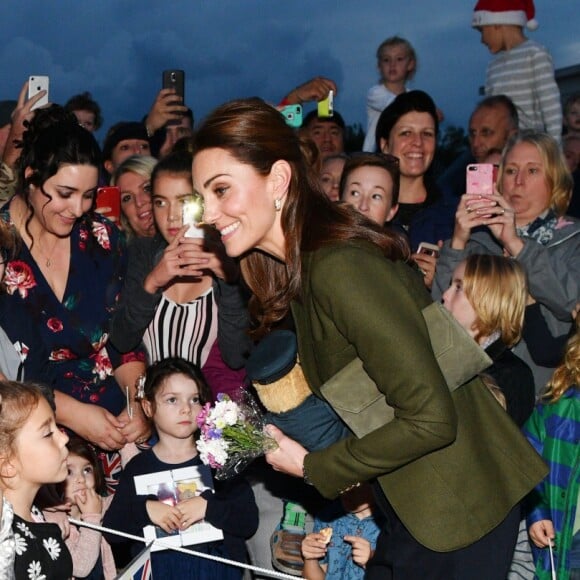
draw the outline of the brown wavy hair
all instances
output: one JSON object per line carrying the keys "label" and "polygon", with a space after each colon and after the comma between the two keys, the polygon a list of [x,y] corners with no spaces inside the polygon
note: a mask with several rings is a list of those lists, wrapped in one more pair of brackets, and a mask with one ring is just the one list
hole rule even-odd
{"label": "brown wavy hair", "polygon": [[254,333],[258,338],[287,315],[292,300],[299,298],[301,289],[301,252],[315,250],[325,245],[348,240],[365,240],[380,248],[388,259],[408,259],[410,254],[407,242],[403,238],[384,229],[366,218],[352,207],[332,203],[320,188],[318,177],[311,166],[308,147],[291,128],[287,126],[282,115],[275,109],[257,97],[227,103],[217,108],[204,122],[195,135],[193,149],[194,156],[201,151],[212,148],[224,149],[239,162],[252,166],[259,175],[267,176],[275,162],[283,160],[289,164],[292,174],[281,216],[281,222],[286,244],[285,263],[259,250],[251,250],[240,259],[243,277],[254,294],[250,302],[250,311],[259,325]]}

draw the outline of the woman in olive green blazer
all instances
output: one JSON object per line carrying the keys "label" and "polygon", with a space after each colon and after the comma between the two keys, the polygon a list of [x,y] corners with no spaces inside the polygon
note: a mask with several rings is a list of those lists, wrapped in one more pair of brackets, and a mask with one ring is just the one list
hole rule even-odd
{"label": "woman in olive green blazer", "polygon": [[434,356],[421,310],[430,300],[418,275],[405,263],[409,250],[400,238],[381,229],[350,208],[330,203],[318,188],[303,156],[300,141],[275,110],[258,99],[231,102],[217,109],[198,130],[194,144],[193,185],[205,200],[204,220],[218,228],[229,256],[241,256],[242,274],[254,294],[251,306],[258,322],[257,335],[265,333],[291,310],[298,334],[300,360],[313,393],[320,396],[320,386],[357,356],[395,411],[395,419],[359,439],[351,436],[321,451],[310,453],[273,427],[280,448],[266,456],[274,468],[305,479],[330,499],[364,481],[376,481],[377,499],[388,517],[374,559],[369,564],[369,577],[434,578],[505,578],[517,534],[518,502],[545,476],[546,468],[480,380],[475,379],[450,394]]}

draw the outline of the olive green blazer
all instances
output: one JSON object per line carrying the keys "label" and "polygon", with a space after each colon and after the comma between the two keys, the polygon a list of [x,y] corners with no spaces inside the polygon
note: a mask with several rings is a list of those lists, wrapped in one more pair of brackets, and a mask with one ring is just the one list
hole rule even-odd
{"label": "olive green blazer", "polygon": [[302,296],[291,305],[297,330],[300,359],[312,391],[320,397],[320,386],[358,355],[366,370],[395,411],[394,420],[360,439],[349,437],[324,450],[310,453],[305,457],[305,472],[324,497],[333,498],[360,482],[376,479],[402,522],[419,542],[432,550],[449,551],[469,545],[496,527],[509,512],[547,473],[546,466],[480,380],[476,378],[450,394],[433,354],[421,310],[431,300],[418,275],[406,264],[385,259],[378,249],[364,242],[344,242],[303,254]]}

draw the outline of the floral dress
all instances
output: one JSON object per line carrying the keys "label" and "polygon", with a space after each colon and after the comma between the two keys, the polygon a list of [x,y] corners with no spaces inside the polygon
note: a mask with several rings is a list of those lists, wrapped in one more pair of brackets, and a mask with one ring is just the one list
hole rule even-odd
{"label": "floral dress", "polygon": [[[126,272],[127,261],[124,237],[114,224],[98,214],[86,215],[74,225],[71,235],[71,254],[68,278],[62,301],[58,300],[25,244],[20,244],[18,254],[6,264],[4,279],[8,299],[14,301],[16,307],[25,313],[43,341],[58,390],[83,403],[99,405],[116,416],[122,412],[126,404],[126,397],[113,376],[113,370],[124,363],[134,360],[145,360],[144,352],[138,351],[121,355],[108,341],[111,313],[116,304]],[[108,483],[112,483],[121,468],[119,454],[100,454]],[[9,203],[0,210],[0,218],[10,224]],[[14,334],[18,329],[7,329],[7,334]],[[36,355],[30,350],[28,357]]]}
{"label": "floral dress", "polygon": [[[72,558],[64,541],[59,526],[53,523],[25,521],[14,513],[13,528],[16,554],[14,567],[16,580],[64,580],[72,577],[73,567]],[[42,519],[41,513],[33,507],[33,518]]]}

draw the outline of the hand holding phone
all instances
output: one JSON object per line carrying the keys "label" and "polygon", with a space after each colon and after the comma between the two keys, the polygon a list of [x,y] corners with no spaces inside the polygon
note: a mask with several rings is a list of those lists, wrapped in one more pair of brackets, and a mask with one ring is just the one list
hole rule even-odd
{"label": "hand holding phone", "polygon": [[49,81],[49,77],[40,75],[41,76],[30,76],[28,83],[28,92],[27,99],[29,100],[35,96],[42,91],[46,91],[46,94],[37,101],[31,108],[31,111],[48,104]]}
{"label": "hand holding phone", "polygon": [[326,99],[318,102],[318,117],[332,117],[334,113],[333,100],[334,95],[334,91],[330,90]]}
{"label": "hand holding phone", "polygon": [[486,163],[476,163],[474,164],[468,164],[466,171],[466,193],[474,193],[482,195],[492,195],[494,191],[494,168],[492,164]]}
{"label": "hand holding phone", "polygon": [[112,221],[118,224],[120,223],[121,208],[120,193],[120,188],[116,186],[106,186],[97,188],[96,204],[94,209]]}
{"label": "hand holding phone", "polygon": [[[177,102],[177,104],[183,104],[184,100],[184,94],[185,74],[183,70],[175,69],[163,71],[162,78],[162,87],[165,89],[173,89],[177,96],[181,97],[181,102]],[[166,125],[180,125],[180,119],[168,121]]]}
{"label": "hand holding phone", "polygon": [[421,242],[418,247],[417,252],[419,254],[424,254],[432,256],[438,258],[440,253],[440,249],[438,245],[425,242]]}

